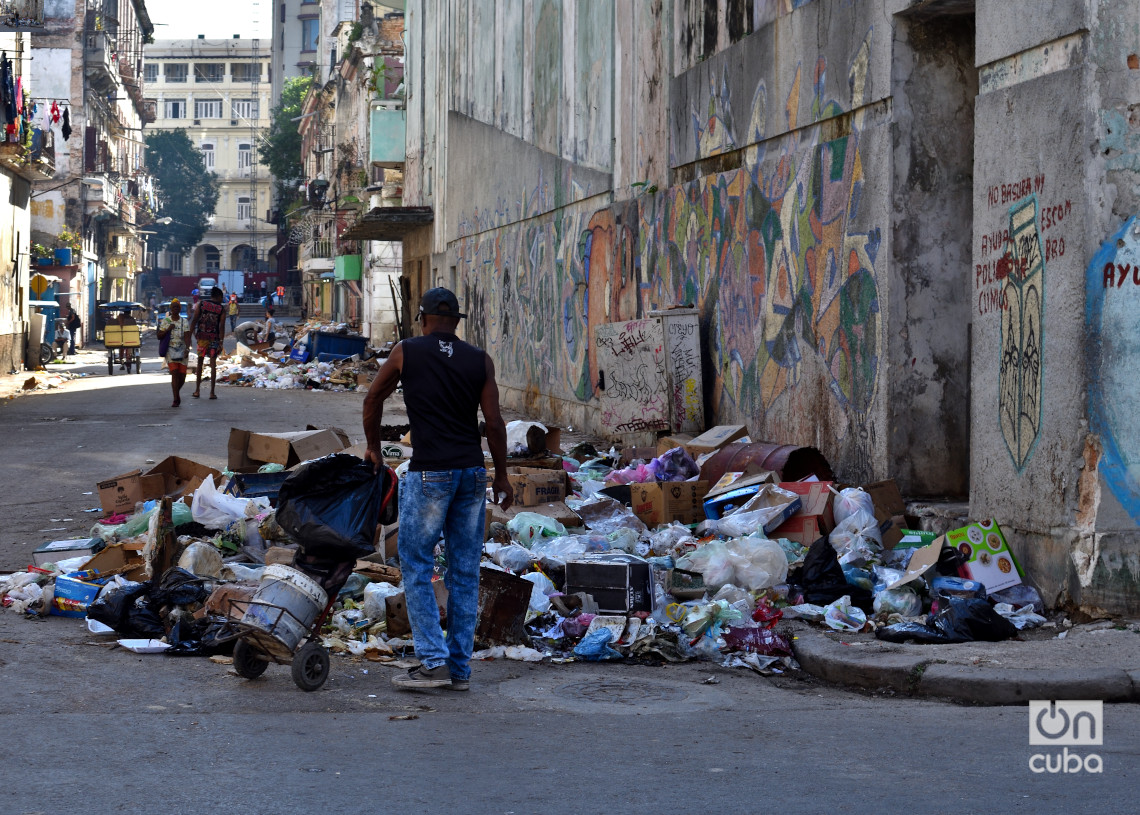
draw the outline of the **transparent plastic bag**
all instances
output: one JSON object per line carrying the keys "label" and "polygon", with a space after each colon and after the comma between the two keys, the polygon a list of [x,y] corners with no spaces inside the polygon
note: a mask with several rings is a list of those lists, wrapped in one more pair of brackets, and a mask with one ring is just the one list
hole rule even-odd
{"label": "transparent plastic bag", "polygon": [[878,560],[878,553],[882,547],[882,538],[874,514],[860,510],[850,515],[842,522],[837,522],[835,529],[830,533],[829,542],[837,553],[842,563],[852,563],[856,565],[864,565]]}
{"label": "transparent plastic bag", "polygon": [[365,617],[373,623],[386,620],[386,598],[403,593],[401,589],[386,582],[369,583],[364,589],[362,608]]}
{"label": "transparent plastic bag", "polygon": [[555,538],[566,534],[566,529],[562,524],[551,518],[532,512],[520,512],[508,522],[507,527],[518,542],[528,549],[532,548],[537,541],[544,537]]}
{"label": "transparent plastic bag", "polygon": [[835,495],[833,502],[833,513],[837,526],[850,516],[859,512],[864,512],[874,518],[874,507],[872,497],[861,488],[854,487],[841,490]]}
{"label": "transparent plastic bag", "polygon": [[824,621],[827,626],[835,630],[844,631],[859,631],[865,626],[867,621],[866,614],[860,609],[852,604],[850,595],[846,595],[826,606],[824,614]]}
{"label": "transparent plastic bag", "polygon": [[677,560],[678,568],[701,573],[709,591],[714,593],[729,583],[753,591],[767,588],[787,580],[788,564],[786,555],[778,543],[764,538],[746,537],[725,542],[713,541]]}
{"label": "transparent plastic bag", "polygon": [[267,498],[245,499],[227,495],[217,490],[212,476],[206,478],[195,492],[191,506],[192,519],[210,529],[225,529],[231,522],[253,517],[270,506]]}
{"label": "transparent plastic bag", "polygon": [[620,502],[603,494],[597,494],[585,501],[568,499],[566,504],[579,515],[587,528],[602,534],[610,534],[624,528],[632,529],[640,536],[648,531],[645,525],[630,509]]}
{"label": "transparent plastic bag", "polygon": [[537,614],[542,614],[550,610],[551,602],[548,595],[556,590],[552,581],[540,572],[532,572],[522,576],[522,578],[534,584],[529,605],[530,611]]}
{"label": "transparent plastic bag", "polygon": [[918,617],[922,612],[923,604],[921,599],[915,591],[908,587],[899,587],[894,589],[885,589],[874,595],[873,609],[875,614],[897,614],[903,617]]}
{"label": "transparent plastic bag", "polygon": [[534,553],[517,543],[513,543],[502,546],[492,554],[492,560],[498,565],[513,572],[521,572],[528,568],[534,563],[538,561],[538,556]]}

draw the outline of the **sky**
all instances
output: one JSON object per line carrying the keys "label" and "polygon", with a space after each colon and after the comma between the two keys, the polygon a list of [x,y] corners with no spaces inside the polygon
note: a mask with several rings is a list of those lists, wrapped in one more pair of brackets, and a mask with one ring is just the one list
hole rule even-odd
{"label": "sky", "polygon": [[159,39],[192,39],[203,33],[207,39],[227,39],[237,34],[244,38],[260,37],[267,40],[271,37],[271,15],[273,8],[273,0],[146,0],[146,7],[155,26],[154,38]]}

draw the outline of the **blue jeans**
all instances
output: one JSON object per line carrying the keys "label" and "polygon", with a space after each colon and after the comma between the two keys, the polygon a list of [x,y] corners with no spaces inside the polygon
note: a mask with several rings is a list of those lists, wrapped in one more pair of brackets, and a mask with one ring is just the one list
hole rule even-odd
{"label": "blue jeans", "polygon": [[236,333],[238,315],[229,315],[229,321],[231,333]]}
{"label": "blue jeans", "polygon": [[[406,605],[412,630],[416,655],[425,669],[433,669],[446,663],[453,678],[467,680],[470,676],[470,657],[473,650],[478,608],[479,565],[484,541],[486,487],[486,469],[478,467],[457,470],[422,472],[408,472],[400,484],[398,550],[405,591]],[[445,537],[447,569],[443,580],[448,591],[446,638],[440,624],[438,608],[431,584],[435,547],[442,533]]]}

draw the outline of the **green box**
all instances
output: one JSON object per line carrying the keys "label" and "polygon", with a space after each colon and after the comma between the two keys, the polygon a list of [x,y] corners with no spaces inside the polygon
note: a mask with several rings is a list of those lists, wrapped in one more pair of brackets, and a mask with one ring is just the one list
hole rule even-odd
{"label": "green box", "polygon": [[340,280],[345,280],[360,281],[362,277],[362,256],[359,254],[337,256],[334,260],[334,271],[335,279]]}

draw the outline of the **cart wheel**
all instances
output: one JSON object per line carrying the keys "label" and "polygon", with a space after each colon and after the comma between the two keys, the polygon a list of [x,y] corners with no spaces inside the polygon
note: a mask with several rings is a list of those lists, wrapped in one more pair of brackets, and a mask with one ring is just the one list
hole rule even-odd
{"label": "cart wheel", "polygon": [[241,677],[252,680],[262,675],[268,666],[268,662],[260,657],[257,651],[245,641],[240,639],[234,644],[233,657],[233,664],[235,671]]}
{"label": "cart wheel", "polygon": [[51,344],[41,343],[40,350],[40,362],[41,366],[48,364],[54,358],[54,350]]}
{"label": "cart wheel", "polygon": [[114,373],[114,356],[113,352],[109,352],[108,361],[108,375],[113,377]]}
{"label": "cart wheel", "polygon": [[295,683],[301,690],[308,692],[315,691],[324,684],[328,675],[330,665],[328,651],[317,642],[308,642],[295,654],[292,663],[292,676]]}
{"label": "cart wheel", "polygon": [[141,353],[137,353],[135,359],[135,366],[136,374],[141,374]]}

